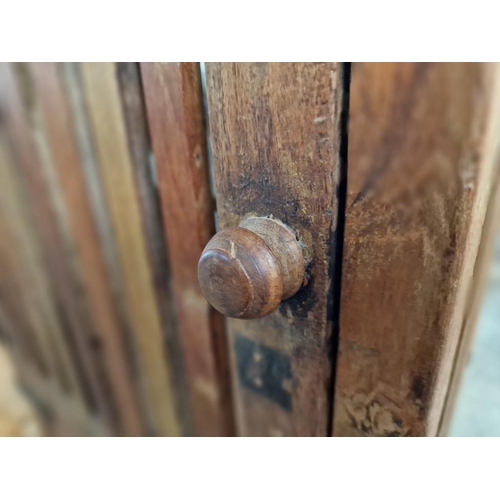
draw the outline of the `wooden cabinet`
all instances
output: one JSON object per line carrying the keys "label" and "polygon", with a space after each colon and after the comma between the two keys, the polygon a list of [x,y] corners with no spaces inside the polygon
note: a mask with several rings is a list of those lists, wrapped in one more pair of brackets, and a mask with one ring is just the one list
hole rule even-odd
{"label": "wooden cabinet", "polygon": [[21,64],[0,66],[0,315],[2,332],[15,357],[19,381],[41,409],[49,434],[196,436],[414,436],[445,434],[471,340],[496,226],[499,178],[498,145],[500,117],[499,68],[497,64],[335,63],[207,63],[202,74],[196,63],[105,63]]}

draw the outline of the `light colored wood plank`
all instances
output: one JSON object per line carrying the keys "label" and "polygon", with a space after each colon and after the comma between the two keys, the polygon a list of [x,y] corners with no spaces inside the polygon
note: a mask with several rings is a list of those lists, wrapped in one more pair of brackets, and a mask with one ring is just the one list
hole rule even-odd
{"label": "light colored wood plank", "polygon": [[164,340],[162,334],[159,312],[152,284],[152,274],[148,261],[136,190],[134,184],[131,160],[127,144],[127,138],[121,105],[115,65],[111,63],[84,63],[82,67],[82,77],[99,160],[104,189],[115,236],[118,243],[118,250],[124,278],[125,298],[134,335],[135,345],[138,350],[140,367],[143,377],[141,382],[154,417],[155,433],[166,435],[176,435],[180,432],[175,411],[175,401],[172,388],[171,375],[167,366]]}

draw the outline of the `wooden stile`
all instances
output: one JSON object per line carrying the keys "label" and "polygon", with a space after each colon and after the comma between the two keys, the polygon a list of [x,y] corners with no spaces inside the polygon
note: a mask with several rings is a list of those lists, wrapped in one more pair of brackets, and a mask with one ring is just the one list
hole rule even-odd
{"label": "wooden stile", "polygon": [[272,216],[291,226],[304,244],[306,257],[309,262],[308,283],[293,297],[281,303],[278,310],[268,316],[250,321],[229,319],[227,323],[229,336],[238,434],[249,436],[325,436],[329,429],[334,308],[333,283],[337,252],[338,191],[342,168],[342,111],[345,106],[344,65],[335,63],[317,64],[267,64],[261,63],[241,64],[211,63],[206,65],[208,103],[219,221],[221,228],[237,226],[247,216]]}
{"label": "wooden stile", "polygon": [[134,183],[132,160],[128,146],[127,132],[124,119],[116,68],[114,63],[84,63],[81,69],[89,115],[93,130],[104,190],[123,274],[124,297],[134,336],[134,344],[138,352],[141,383],[152,417],[152,433],[163,435],[178,435],[180,431],[176,413],[172,383],[157,301],[153,286],[153,277],[148,258],[141,218],[138,197]]}
{"label": "wooden stile", "polygon": [[192,435],[191,414],[188,405],[188,392],[186,384],[185,369],[173,296],[172,281],[165,239],[154,158],[151,149],[139,63],[123,62],[116,65],[117,76],[120,87],[120,94],[134,176],[149,262],[152,270],[154,287],[157,298],[163,333],[167,347],[168,359],[173,377],[177,410],[183,435]]}
{"label": "wooden stile", "polygon": [[212,310],[201,293],[197,277],[197,265],[203,249],[214,232],[214,216],[209,184],[206,143],[199,66],[194,63],[143,63],[142,72],[149,123],[155,158],[166,236],[170,258],[173,263],[172,274],[180,331],[182,339],[195,435],[216,436],[231,434],[229,396],[229,384],[225,358],[218,353],[226,353],[221,314]]}
{"label": "wooden stile", "polygon": [[475,262],[492,177],[494,144],[498,141],[498,66],[482,64],[405,64],[357,63],[353,65],[350,98],[348,181],[342,273],[339,352],[336,379],[333,434],[339,436],[409,436],[436,435],[452,370],[453,360],[464,318],[465,301]]}

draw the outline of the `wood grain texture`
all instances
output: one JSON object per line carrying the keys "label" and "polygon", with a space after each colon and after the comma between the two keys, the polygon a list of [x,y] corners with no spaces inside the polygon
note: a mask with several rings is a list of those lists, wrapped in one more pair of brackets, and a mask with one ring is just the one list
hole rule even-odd
{"label": "wood grain texture", "polygon": [[22,178],[27,191],[31,211],[35,225],[43,250],[44,257],[56,301],[57,313],[63,329],[65,343],[70,347],[71,359],[66,363],[75,366],[79,379],[78,385],[84,393],[89,410],[97,413],[108,423],[111,419],[111,409],[99,377],[100,370],[92,348],[92,334],[88,315],[80,293],[81,285],[73,267],[72,251],[69,241],[70,237],[64,219],[64,214],[58,199],[58,193],[50,178],[51,158],[45,139],[44,132],[38,120],[38,110],[31,91],[31,84],[24,67],[13,67],[2,64],[0,72],[0,95],[2,112],[5,117]]}
{"label": "wood grain texture", "polygon": [[211,309],[202,296],[197,279],[197,265],[203,249],[214,231],[213,203],[211,199],[207,166],[207,157],[199,65],[192,63],[145,63],[141,67],[148,118],[156,165],[163,218],[169,254],[172,265],[171,271],[191,405],[194,430],[195,435],[227,435],[232,433],[230,398],[224,333],[220,315]]}
{"label": "wood grain texture", "polygon": [[153,419],[153,433],[163,435],[179,435],[179,426],[175,410],[175,401],[162,331],[156,296],[154,292],[152,271],[148,259],[137,194],[134,184],[133,168],[127,141],[127,132],[125,126],[115,63],[84,63],[82,67],[82,76],[90,118],[93,128],[101,175],[108,208],[116,240],[124,280],[124,293],[128,313],[133,330],[135,345],[138,352],[141,381]]}
{"label": "wood grain texture", "polygon": [[336,248],[335,234],[338,214],[337,192],[341,173],[341,115],[343,103],[343,65],[335,63],[319,64],[271,64],[257,63],[243,64],[209,63],[207,67],[207,90],[219,223],[221,228],[235,227],[247,216],[274,216],[292,228],[304,245],[308,268],[309,283],[291,298],[281,303],[278,310],[263,318],[246,321],[231,318],[227,323],[230,339],[238,434],[253,436],[325,436],[329,425],[331,362],[330,357],[333,323],[332,281]]}
{"label": "wood grain texture", "polygon": [[333,435],[342,436],[410,436],[433,435],[437,432],[464,315],[464,304],[478,248],[493,165],[490,144],[497,130],[497,67],[479,64],[402,64],[361,63],[353,65],[350,99],[348,178],[340,318],[340,339],[336,380]]}
{"label": "wood grain texture", "polygon": [[75,241],[75,250],[81,265],[82,280],[88,298],[89,308],[95,323],[96,337],[105,365],[113,395],[117,402],[119,433],[131,436],[143,435],[143,431],[138,406],[122,336],[109,284],[104,259],[87,192],[83,171],[73,133],[68,106],[58,73],[58,69],[55,63],[39,63],[33,65],[35,90],[41,103],[41,113],[51,150],[57,179],[61,187],[65,208]]}

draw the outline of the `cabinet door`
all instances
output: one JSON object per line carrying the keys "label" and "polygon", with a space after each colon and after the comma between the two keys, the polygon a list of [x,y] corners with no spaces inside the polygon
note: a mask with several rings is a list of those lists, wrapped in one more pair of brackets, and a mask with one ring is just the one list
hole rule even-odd
{"label": "cabinet door", "polygon": [[[493,185],[498,182],[497,144],[499,135],[498,66],[487,64],[403,64],[359,63],[347,64],[208,64],[207,69],[207,94],[219,225],[223,236],[207,250],[223,252],[238,245],[236,232],[227,232],[253,217],[278,219],[295,231],[307,262],[307,283],[292,297],[282,301],[275,311],[259,319],[227,319],[238,434],[252,435],[422,436],[444,433],[473,324],[484,258],[478,256],[482,238],[482,256],[491,246],[490,223],[484,224],[488,204],[494,211]],[[233,315],[235,286],[228,282],[229,292],[214,298]]]}
{"label": "cabinet door", "polygon": [[246,436],[324,436],[329,433],[332,405],[332,377],[335,358],[338,273],[342,240],[339,230],[339,212],[342,206],[345,186],[345,125],[348,76],[345,64],[274,63],[228,64],[207,64],[207,98],[219,229],[235,227],[250,216],[272,217],[289,226],[300,240],[307,263],[306,284],[294,296],[283,301],[273,313],[258,319],[227,319],[237,433]]}
{"label": "cabinet door", "polygon": [[197,63],[0,64],[0,328],[12,338],[21,382],[40,403],[52,433],[94,435],[293,436],[431,436],[446,433],[471,342],[498,219],[499,201],[500,76],[498,64],[458,63],[207,63],[204,78]]}

